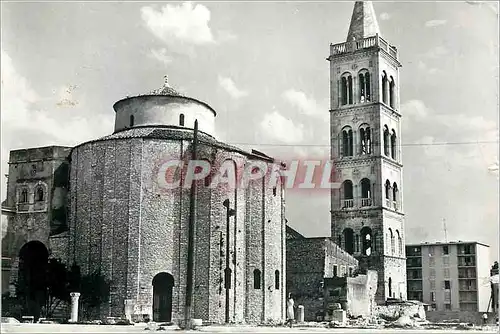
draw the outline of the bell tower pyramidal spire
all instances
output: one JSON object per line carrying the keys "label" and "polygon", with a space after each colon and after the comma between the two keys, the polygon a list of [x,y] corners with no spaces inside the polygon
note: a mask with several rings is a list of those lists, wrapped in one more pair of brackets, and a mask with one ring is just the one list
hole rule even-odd
{"label": "bell tower pyramidal spire", "polygon": [[341,184],[340,189],[331,189],[331,237],[336,244],[359,260],[360,269],[378,271],[378,281],[376,303],[383,303],[389,298],[407,299],[406,276],[404,213],[403,192],[404,188],[401,141],[401,125],[399,81],[399,63],[397,49],[382,38],[372,2],[355,1],[346,41],[330,45],[330,54],[328,58],[330,65],[330,125],[331,157],[336,173],[336,181]]}
{"label": "bell tower pyramidal spire", "polygon": [[361,40],[365,38],[375,36],[380,33],[378,24],[373,5],[371,1],[356,1],[354,7],[351,19],[350,27],[348,32],[347,41],[350,42],[356,40]]}

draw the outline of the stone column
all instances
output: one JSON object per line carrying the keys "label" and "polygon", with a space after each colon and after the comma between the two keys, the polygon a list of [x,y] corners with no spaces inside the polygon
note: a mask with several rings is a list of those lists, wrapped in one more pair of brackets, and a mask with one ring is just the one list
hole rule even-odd
{"label": "stone column", "polygon": [[298,309],[297,320],[298,323],[303,323],[304,321],[304,306],[302,305],[298,305]]}
{"label": "stone column", "polygon": [[126,299],[125,302],[125,318],[131,322],[133,322],[132,316],[134,312],[134,300],[128,299]]}
{"label": "stone column", "polygon": [[69,321],[70,322],[74,323],[78,322],[78,303],[80,295],[80,293],[76,292],[72,292],[71,294],[70,292],[71,300],[71,317]]}

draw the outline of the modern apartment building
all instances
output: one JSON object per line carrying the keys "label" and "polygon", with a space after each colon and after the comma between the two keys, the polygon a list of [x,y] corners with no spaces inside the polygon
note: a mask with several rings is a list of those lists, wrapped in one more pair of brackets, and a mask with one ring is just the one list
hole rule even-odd
{"label": "modern apartment building", "polygon": [[487,310],[491,292],[490,279],[490,269],[489,246],[478,242],[465,242],[459,241],[444,243],[426,243],[406,245],[407,269],[407,295],[409,300],[418,300],[431,305],[432,309],[440,311],[476,311],[483,312]]}

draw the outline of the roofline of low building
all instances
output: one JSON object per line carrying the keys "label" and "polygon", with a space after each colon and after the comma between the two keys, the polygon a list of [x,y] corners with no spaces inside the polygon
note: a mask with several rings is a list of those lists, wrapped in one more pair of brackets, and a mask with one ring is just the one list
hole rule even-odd
{"label": "roofline of low building", "polygon": [[478,244],[483,246],[490,247],[488,244],[486,244],[476,241],[464,241],[458,240],[460,241],[440,242],[426,242],[418,243],[406,244],[405,247],[409,247],[426,246],[431,246],[440,245],[438,246],[451,245],[470,244]]}

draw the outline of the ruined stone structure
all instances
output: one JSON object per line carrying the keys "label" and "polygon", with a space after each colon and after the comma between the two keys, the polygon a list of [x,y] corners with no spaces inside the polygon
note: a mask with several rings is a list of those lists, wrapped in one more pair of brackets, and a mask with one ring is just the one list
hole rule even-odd
{"label": "ruined stone structure", "polygon": [[287,234],[286,247],[286,280],[287,291],[292,293],[295,303],[304,306],[304,319],[307,321],[314,321],[323,317],[326,309],[323,296],[324,292],[324,283],[327,278],[353,276],[358,268],[358,262],[354,257],[343,250],[333,242],[330,238],[324,237],[320,237],[306,238],[292,228],[287,226],[286,230]]}
{"label": "ruined stone structure", "polygon": [[[8,214],[8,232],[2,243],[2,255],[12,262],[9,280],[11,284],[24,275],[17,263],[28,265],[29,260],[21,254],[25,248],[46,256],[62,258],[67,264],[78,263],[83,276],[100,270],[111,281],[110,302],[100,308],[101,316],[127,316],[137,319],[145,315],[156,321],[183,320],[186,289],[188,234],[191,195],[189,187],[165,188],[168,169],[164,165],[171,160],[189,161],[193,142],[193,122],[198,119],[199,127],[197,158],[212,163],[212,174],[198,182],[196,197],[196,226],[194,234],[194,256],[193,317],[207,322],[222,323],[226,318],[226,300],[229,306],[229,321],[258,323],[268,321],[281,321],[285,315],[285,241],[284,192],[278,181],[275,187],[269,186],[269,178],[251,181],[247,188],[210,187],[214,179],[221,176],[218,167],[224,164],[234,167],[238,180],[246,167],[260,164],[261,168],[278,168],[273,159],[257,151],[247,152],[216,140],[214,136],[215,111],[208,105],[195,99],[180,95],[166,83],[164,87],[148,94],[123,99],[115,104],[115,130],[113,134],[70,148],[51,147],[12,151],[9,164],[8,197],[2,206],[2,212]],[[182,178],[185,168],[170,169],[175,180]],[[229,276],[225,276],[227,241],[229,245]],[[228,300],[225,296],[226,286],[230,291]],[[230,233],[226,235],[227,219]],[[229,200],[229,207],[224,206],[225,200]]]}
{"label": "ruined stone structure", "polygon": [[360,267],[378,271],[377,302],[382,302],[388,298],[406,298],[406,272],[405,265],[402,167],[399,79],[399,63],[397,49],[380,36],[379,29],[372,3],[357,1],[354,6],[351,22],[346,42],[330,46],[330,61],[331,107],[331,155],[339,180],[342,184],[341,189],[332,189],[331,206],[332,238],[336,243],[359,260]]}

